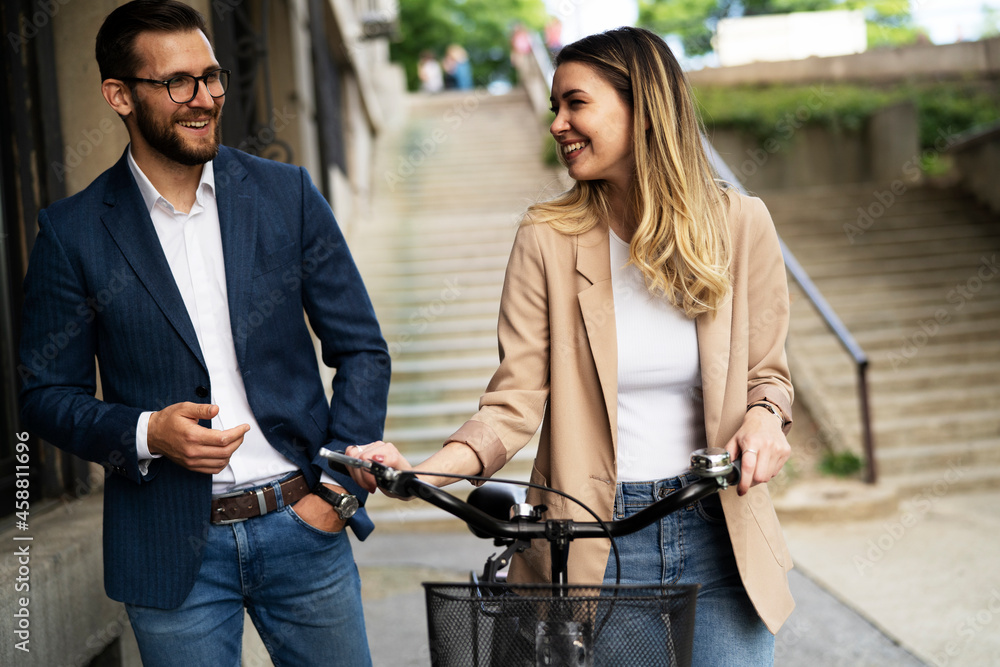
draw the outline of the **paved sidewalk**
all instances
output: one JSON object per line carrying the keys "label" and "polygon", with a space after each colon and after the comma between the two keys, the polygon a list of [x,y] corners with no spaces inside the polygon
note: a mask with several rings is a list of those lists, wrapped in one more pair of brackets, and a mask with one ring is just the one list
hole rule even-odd
{"label": "paved sidewalk", "polygon": [[1000,489],[964,491],[950,488],[942,470],[942,482],[905,496],[882,517],[848,521],[781,521],[797,568],[927,663],[939,667],[1000,667]]}

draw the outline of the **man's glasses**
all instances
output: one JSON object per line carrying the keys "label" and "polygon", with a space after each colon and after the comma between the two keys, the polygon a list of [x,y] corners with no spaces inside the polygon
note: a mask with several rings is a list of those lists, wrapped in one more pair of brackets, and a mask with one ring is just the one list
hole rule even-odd
{"label": "man's glasses", "polygon": [[230,70],[218,69],[199,77],[186,74],[177,75],[167,80],[157,80],[134,77],[114,77],[124,81],[135,81],[166,86],[170,99],[177,104],[187,104],[195,98],[199,89],[199,82],[203,82],[211,96],[217,98],[224,96],[228,87]]}

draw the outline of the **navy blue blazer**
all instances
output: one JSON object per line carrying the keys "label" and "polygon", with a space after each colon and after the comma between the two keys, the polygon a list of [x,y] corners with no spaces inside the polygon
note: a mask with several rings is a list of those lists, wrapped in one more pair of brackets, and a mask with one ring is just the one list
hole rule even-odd
{"label": "navy blue blazer", "polygon": [[[193,586],[209,524],[212,476],[188,470],[164,458],[155,459],[144,476],[138,468],[134,433],[140,414],[183,401],[210,402],[210,380],[196,336],[125,155],[81,193],[53,204],[39,214],[39,228],[26,277],[20,362],[22,423],[36,435],[87,460],[105,465],[104,538],[105,586],[111,599],[164,609],[179,606]],[[366,495],[343,470],[332,469],[316,454],[322,445],[337,449],[382,438],[391,362],[365,287],[329,206],[302,168],[264,160],[223,146],[214,162],[215,178],[232,332],[250,407],[269,443],[301,468],[311,486],[318,482],[322,468],[364,502]],[[322,362],[336,370],[332,402],[327,401],[303,309],[322,346]],[[348,523],[362,540],[374,527],[363,509]],[[95,356],[98,363],[103,400],[96,399]]]}

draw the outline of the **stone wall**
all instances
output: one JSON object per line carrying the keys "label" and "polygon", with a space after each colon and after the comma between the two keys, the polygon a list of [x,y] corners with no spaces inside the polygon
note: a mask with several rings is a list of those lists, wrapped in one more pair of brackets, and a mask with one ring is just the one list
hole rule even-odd
{"label": "stone wall", "polygon": [[989,129],[961,138],[948,150],[952,156],[962,184],[968,190],[995,212],[1000,213],[1000,124]]}
{"label": "stone wall", "polygon": [[740,181],[751,191],[861,182],[888,182],[902,177],[919,178],[920,151],[917,112],[912,104],[904,103],[882,109],[872,116],[864,129],[858,132],[844,130],[836,131],[820,126],[793,121],[776,128],[772,135],[762,138],[753,136],[743,131],[719,128],[708,130],[709,138]]}
{"label": "stone wall", "polygon": [[[141,665],[135,640],[123,605],[108,598],[104,591],[101,541],[103,494],[96,493],[86,498],[55,501],[43,514],[38,503],[32,504],[29,532],[8,532],[0,534],[4,544],[11,545],[0,562],[0,583],[7,594],[0,597],[0,664],[45,667],[60,665],[83,667],[100,655],[113,660],[103,663],[132,667]],[[13,541],[15,537],[29,536],[31,541]],[[16,549],[26,549],[23,556],[15,555]]]}

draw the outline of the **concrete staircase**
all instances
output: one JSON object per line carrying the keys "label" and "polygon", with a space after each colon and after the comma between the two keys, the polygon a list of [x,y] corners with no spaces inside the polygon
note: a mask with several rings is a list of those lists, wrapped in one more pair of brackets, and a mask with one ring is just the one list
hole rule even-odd
{"label": "concrete staircase", "polygon": [[[902,492],[932,499],[952,488],[1000,484],[1000,267],[1000,219],[959,191],[951,188],[903,187],[897,181],[897,193],[886,185],[872,184],[762,193],[783,239],[870,358],[869,380],[879,481],[894,485]],[[857,382],[853,363],[794,283],[788,349],[799,400],[807,406],[821,428],[819,436],[861,453]]]}
{"label": "concrete staircase", "polygon": [[[1000,219],[955,189],[909,186],[894,191],[887,185],[869,184],[762,193],[783,238],[870,358],[871,407],[880,480],[904,492],[939,494],[952,487],[1000,483],[1000,230]],[[480,92],[408,97],[400,126],[382,140],[375,170],[374,219],[354,231],[349,240],[376,306],[394,362],[386,436],[416,461],[425,457],[477,409],[478,398],[497,365],[495,326],[504,270],[519,216],[530,203],[564,189],[557,172],[540,164],[545,129],[521,91],[495,97]],[[799,404],[808,407],[821,431],[805,443],[818,449],[823,440],[861,452],[855,368],[847,355],[793,283],[792,324],[788,347]],[[526,476],[534,448],[528,447],[504,473]]]}
{"label": "concrete staircase", "polygon": [[[519,90],[499,97],[480,91],[408,96],[403,124],[381,142],[375,172],[375,218],[353,234],[350,243],[375,305],[394,362],[385,437],[417,462],[426,457],[478,409],[478,399],[498,365],[496,323],[505,267],[520,216],[529,204],[561,189],[556,172],[541,164],[545,128],[530,108],[527,96]],[[529,446],[503,472],[527,477],[534,448]]]}

